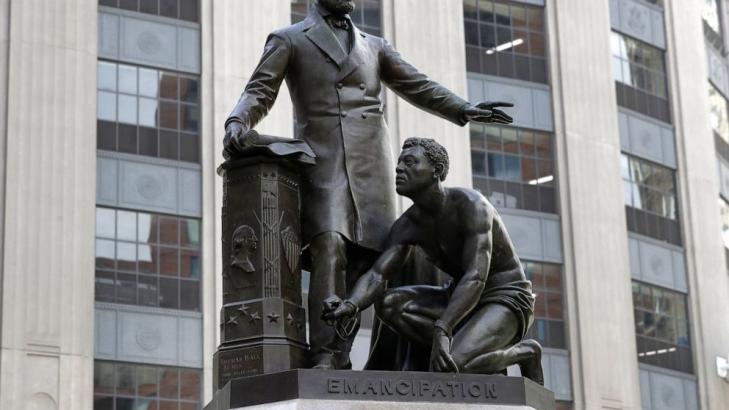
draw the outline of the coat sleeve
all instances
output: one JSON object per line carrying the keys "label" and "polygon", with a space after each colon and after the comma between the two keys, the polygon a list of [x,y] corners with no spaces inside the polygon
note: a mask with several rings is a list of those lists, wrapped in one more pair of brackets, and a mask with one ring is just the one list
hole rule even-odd
{"label": "coat sleeve", "polygon": [[446,119],[461,126],[467,123],[463,117],[463,110],[469,103],[458,96],[445,87],[430,79],[424,74],[420,72],[413,66],[404,60],[401,56],[387,41],[383,40],[383,46],[380,55],[380,74],[383,82],[397,94],[414,105],[430,113]]}
{"label": "coat sleeve", "polygon": [[261,60],[255,69],[239,100],[226,121],[226,125],[232,121],[239,121],[251,128],[255,127],[268,113],[277,98],[281,83],[285,77],[291,54],[292,48],[289,38],[284,34],[273,33],[268,36]]}

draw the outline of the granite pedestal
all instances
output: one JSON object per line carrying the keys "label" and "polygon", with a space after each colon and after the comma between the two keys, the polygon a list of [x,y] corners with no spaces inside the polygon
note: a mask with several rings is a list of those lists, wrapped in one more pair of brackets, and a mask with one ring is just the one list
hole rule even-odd
{"label": "granite pedestal", "polygon": [[217,392],[205,410],[264,409],[443,409],[477,408],[496,410],[555,410],[554,393],[526,378],[495,375],[485,375],[415,372],[362,371],[298,369],[269,374],[233,379]]}

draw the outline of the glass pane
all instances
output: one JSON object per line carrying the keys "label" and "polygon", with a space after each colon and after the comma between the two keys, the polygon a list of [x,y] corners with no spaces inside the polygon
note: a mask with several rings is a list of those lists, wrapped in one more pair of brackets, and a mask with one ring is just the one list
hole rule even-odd
{"label": "glass pane", "polygon": [[139,266],[138,265],[139,272],[146,273],[155,274],[158,272],[157,268],[158,254],[158,248],[153,245],[148,245],[138,244],[137,247],[137,255]]}
{"label": "glass pane", "polygon": [[118,397],[115,399],[116,405],[115,410],[136,410],[135,407],[135,400],[131,398],[125,398]]}
{"label": "glass pane", "polygon": [[115,285],[114,274],[113,272],[109,272],[97,270],[95,276],[95,301],[109,302],[113,303],[115,300]]}
{"label": "glass pane", "polygon": [[97,239],[95,247],[95,253],[96,261],[95,266],[99,268],[111,269],[115,269],[115,242],[111,240]]}
{"label": "glass pane", "polygon": [[111,209],[105,208],[96,208],[96,236],[100,238],[104,238],[115,239],[115,211]]}
{"label": "glass pane", "polygon": [[164,367],[159,369],[159,393],[161,398],[168,398],[177,399],[179,390],[178,386],[179,384],[178,369],[172,368],[166,368]]}
{"label": "glass pane", "polygon": [[199,102],[198,80],[186,77],[180,77],[180,81],[179,90],[180,95],[179,99],[186,102],[195,103]]}
{"label": "glass pane", "polygon": [[549,264],[543,264],[542,269],[545,279],[545,287],[548,289],[560,291],[562,290],[562,277],[561,268],[559,265]]}
{"label": "glass pane", "polygon": [[157,243],[157,217],[150,214],[144,213],[138,213],[138,232],[137,241],[145,243]]}
{"label": "glass pane", "polygon": [[116,295],[118,303],[131,304],[137,304],[136,294],[137,286],[136,274],[131,274],[117,273],[117,284]]}
{"label": "glass pane", "polygon": [[97,71],[98,75],[97,80],[97,89],[102,90],[116,91],[117,87],[116,86],[116,64],[99,61]]}
{"label": "glass pane", "polygon": [[178,279],[160,278],[159,280],[159,285],[160,297],[159,306],[165,308],[178,309],[179,306],[178,301]]}
{"label": "glass pane", "polygon": [[158,393],[157,383],[158,379],[157,374],[157,368],[148,366],[137,366],[137,396],[146,397],[157,397]]}
{"label": "glass pane", "polygon": [[118,82],[119,92],[130,94],[137,94],[137,68],[133,66],[121,65],[121,63],[118,67],[118,72],[119,80]]}
{"label": "glass pane", "polygon": [[116,395],[128,395],[132,396],[135,395],[135,388],[136,384],[134,366],[130,365],[122,365],[118,364],[116,367]]}
{"label": "glass pane", "polygon": [[486,175],[486,165],[484,152],[480,151],[471,151],[471,155],[472,171],[475,174],[482,175]]}
{"label": "glass pane", "polygon": [[108,393],[113,394],[115,385],[114,378],[114,364],[112,363],[98,361],[94,361],[94,393]]}
{"label": "glass pane", "polygon": [[179,252],[177,248],[160,247],[159,249],[160,267],[159,267],[161,275],[170,276],[177,276],[179,268],[178,263]]}
{"label": "glass pane", "polygon": [[173,217],[159,217],[160,233],[160,243],[165,244],[174,245],[178,245],[178,219]]}
{"label": "glass pane", "polygon": [[119,95],[118,120],[119,122],[131,124],[137,124],[137,97],[130,96],[124,95]]}
{"label": "glass pane", "polygon": [[137,235],[136,216],[136,212],[123,211],[119,210],[117,213],[117,239],[131,241],[135,241]]}
{"label": "glass pane", "polygon": [[159,76],[160,86],[159,92],[161,98],[174,100],[178,100],[178,78],[175,74],[163,72],[160,72]]}
{"label": "glass pane", "polygon": [[180,395],[181,399],[188,400],[200,400],[200,372],[195,370],[184,370],[180,369],[180,380],[181,390]]}
{"label": "glass pane", "polygon": [[180,277],[196,278],[200,278],[200,260],[199,251],[195,250],[188,250],[184,249],[181,251],[180,272]]}
{"label": "glass pane", "polygon": [[198,0],[179,0],[179,19],[195,22],[199,21],[198,13],[199,7]]}
{"label": "glass pane", "polygon": [[550,135],[542,133],[536,132],[534,134],[535,139],[536,151],[538,156],[544,158],[552,158],[552,143]]}
{"label": "glass pane", "polygon": [[156,127],[158,123],[157,122],[158,103],[156,99],[140,98],[139,101],[139,124],[143,126],[152,127]]}
{"label": "glass pane", "polygon": [[159,151],[160,157],[178,160],[178,133],[174,131],[170,131],[160,130],[159,137]]}
{"label": "glass pane", "polygon": [[116,108],[116,94],[111,92],[99,91],[97,94],[97,118],[101,120],[112,121],[116,121],[117,117],[116,116],[117,109]]}
{"label": "glass pane", "polygon": [[180,219],[180,245],[184,247],[192,247],[196,248],[199,247],[200,241],[200,221],[195,219]]}
{"label": "glass pane", "polygon": [[200,297],[199,282],[195,281],[181,280],[180,283],[180,308],[184,310],[191,310],[195,311],[200,310]]}
{"label": "glass pane", "polygon": [[198,107],[193,105],[181,104],[180,107],[180,123],[181,129],[191,132],[197,132],[199,129],[198,123],[199,119]]}
{"label": "glass pane", "polygon": [[160,0],[160,15],[167,17],[176,18],[178,17],[177,0]]}
{"label": "glass pane", "polygon": [[180,160],[183,161],[193,162],[197,163],[200,159],[199,140],[199,136],[195,134],[180,133],[179,139],[180,143]]}
{"label": "glass pane", "polygon": [[160,118],[159,121],[160,127],[168,128],[173,129],[178,129],[178,103],[160,102],[159,110],[159,114]]}
{"label": "glass pane", "polygon": [[137,270],[136,261],[136,245],[132,243],[121,242],[117,242],[116,253],[117,251],[117,269],[122,270],[135,271]]}
{"label": "glass pane", "polygon": [[141,67],[139,70],[139,95],[146,96],[155,98],[158,96],[159,86],[159,74],[157,70],[146,69]]}
{"label": "glass pane", "polygon": [[157,281],[157,277],[153,276],[148,276],[140,275],[138,278],[138,304],[142,306],[149,306],[156,307],[159,299],[158,296]]}

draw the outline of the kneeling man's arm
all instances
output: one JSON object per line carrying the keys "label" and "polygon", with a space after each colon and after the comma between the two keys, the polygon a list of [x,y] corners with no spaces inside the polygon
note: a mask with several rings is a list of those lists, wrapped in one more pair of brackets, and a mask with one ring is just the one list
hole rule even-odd
{"label": "kneeling man's arm", "polygon": [[484,289],[488,274],[492,255],[492,229],[493,215],[485,209],[474,209],[463,225],[465,229],[465,238],[462,256],[462,266],[464,266],[464,274],[458,283],[442,316],[436,323],[436,328],[441,328],[450,338],[454,328],[471,312],[478,302]]}

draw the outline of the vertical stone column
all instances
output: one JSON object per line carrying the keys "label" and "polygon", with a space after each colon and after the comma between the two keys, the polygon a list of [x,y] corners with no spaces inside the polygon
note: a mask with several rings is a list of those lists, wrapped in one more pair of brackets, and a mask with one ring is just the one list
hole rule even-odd
{"label": "vertical stone column", "polygon": [[572,370],[574,383],[575,408],[633,409],[641,407],[631,288],[627,234],[620,164],[620,149],[616,99],[611,60],[609,1],[560,0],[547,2],[550,57],[555,113],[555,130],[565,257],[565,275]]}
{"label": "vertical stone column", "polygon": [[700,1],[666,2],[666,16],[668,55],[668,72],[673,100],[672,112],[676,128],[676,141],[678,162],[679,208],[685,243],[689,289],[692,348],[695,360],[698,379],[700,407],[707,410],[717,410],[726,406],[729,401],[729,384],[717,376],[715,361],[717,356],[725,357],[729,351],[729,330],[726,319],[729,315],[729,280],[726,269],[724,251],[720,233],[721,224],[718,197],[720,189],[713,135],[709,119],[710,108],[708,96],[707,69]]}
{"label": "vertical stone column", "polygon": [[[203,213],[202,236],[207,239],[202,242],[203,278],[203,320],[204,326],[203,349],[204,366],[203,401],[207,403],[212,397],[213,355],[220,341],[218,327],[218,313],[222,305],[222,282],[218,270],[222,263],[221,235],[222,179],[215,174],[216,166],[223,162],[222,154],[223,125],[259,60],[268,34],[277,29],[290,24],[290,0],[217,0],[201,2],[201,50],[202,54],[201,123]],[[262,133],[284,136],[293,136],[293,109],[285,83],[283,83],[275,107],[256,129]]]}
{"label": "vertical stone column", "polygon": [[93,393],[94,255],[96,127],[97,0],[46,1],[42,0],[2,0],[0,4],[0,112],[0,146],[4,146],[0,162],[3,175],[0,248],[0,268],[2,284],[0,342],[0,409],[91,409]]}
{"label": "vertical stone column", "polygon": [[[383,34],[403,56],[410,63],[463,98],[467,100],[467,89],[462,0],[382,0]],[[388,90],[386,102],[388,106],[387,112],[394,152],[399,153],[403,141],[409,137],[426,137],[435,138],[447,149],[452,160],[451,167],[446,184],[453,186],[471,186],[471,171],[469,133],[467,127],[460,127],[438,117],[429,114],[411,105]]]}

